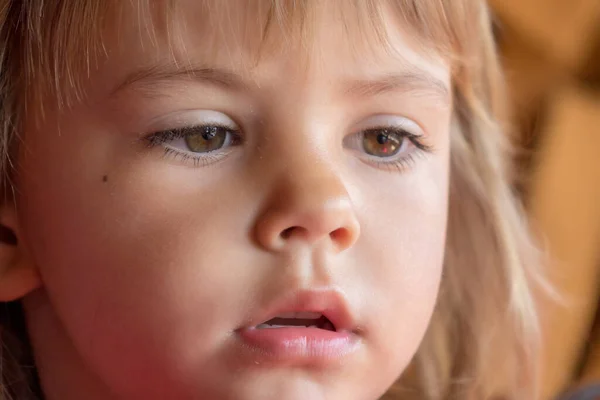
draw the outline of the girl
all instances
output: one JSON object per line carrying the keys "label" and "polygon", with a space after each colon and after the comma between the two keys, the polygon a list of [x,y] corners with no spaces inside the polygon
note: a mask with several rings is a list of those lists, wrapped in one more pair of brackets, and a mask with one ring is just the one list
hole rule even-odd
{"label": "girl", "polygon": [[235,0],[111,0],[1,0],[0,74],[4,200],[0,212],[6,239],[1,247],[0,300],[8,302],[3,320],[3,392],[6,399],[378,399],[386,393],[388,399],[533,399],[536,319],[529,287],[535,272],[532,245],[511,189],[503,121],[503,95],[486,6],[479,0],[341,0],[337,1]]}

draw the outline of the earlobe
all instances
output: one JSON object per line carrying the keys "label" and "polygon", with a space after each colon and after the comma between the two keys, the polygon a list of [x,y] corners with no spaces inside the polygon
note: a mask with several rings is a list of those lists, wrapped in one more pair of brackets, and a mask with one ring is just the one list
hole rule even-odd
{"label": "earlobe", "polygon": [[27,250],[24,247],[19,237],[19,230],[18,221],[14,207],[6,205],[0,207],[0,301],[5,302],[19,299],[41,286],[41,280],[36,265],[32,261]]}

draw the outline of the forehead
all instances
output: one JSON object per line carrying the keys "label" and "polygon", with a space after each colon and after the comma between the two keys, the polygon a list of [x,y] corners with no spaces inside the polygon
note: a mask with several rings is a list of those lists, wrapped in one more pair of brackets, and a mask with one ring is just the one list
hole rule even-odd
{"label": "forehead", "polygon": [[127,3],[112,27],[105,27],[103,43],[110,53],[109,70],[113,80],[126,81],[136,75],[170,73],[177,68],[181,70],[215,69],[232,72],[259,85],[263,82],[275,83],[277,75],[295,79],[300,85],[306,79],[370,79],[370,75],[391,76],[396,73],[410,71],[413,77],[428,75],[440,84],[448,78],[448,64],[430,47],[422,46],[413,27],[408,26],[392,8],[383,3],[377,8],[364,8],[348,1],[302,2],[302,6],[290,7],[288,3],[280,1],[207,1],[181,0],[168,7],[160,7],[140,13],[139,4]]}
{"label": "forehead", "polygon": [[[42,93],[57,94],[61,99],[80,98],[86,94],[83,82],[109,67],[124,70],[122,60],[134,69],[148,64],[172,61],[178,64],[208,60],[232,67],[241,72],[251,72],[256,65],[269,65],[265,60],[287,60],[290,66],[310,71],[336,68],[339,74],[347,67],[369,70],[393,59],[397,63],[440,65],[454,57],[449,31],[448,4],[437,0],[366,0],[362,1],[338,0],[325,1],[267,0],[134,0],[123,2],[110,2],[100,8],[97,2],[83,0],[74,7],[72,2],[61,0],[51,7],[44,3],[47,10],[31,11],[45,16],[46,20],[33,19],[44,26],[39,26],[40,38],[33,37],[25,51],[29,58],[23,65],[34,67],[26,76],[25,89],[30,92],[29,99],[33,100]],[[69,79],[55,79],[62,76]]]}

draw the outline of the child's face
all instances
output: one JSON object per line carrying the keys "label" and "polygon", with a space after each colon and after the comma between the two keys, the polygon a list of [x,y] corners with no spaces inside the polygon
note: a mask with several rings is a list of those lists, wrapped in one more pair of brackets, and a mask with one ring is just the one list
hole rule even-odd
{"label": "child's face", "polygon": [[[51,398],[205,399],[374,399],[398,377],[416,351],[431,317],[441,276],[447,212],[451,104],[449,68],[395,27],[391,10],[388,31],[391,49],[371,47],[359,40],[371,34],[341,20],[333,2],[323,2],[311,19],[314,37],[302,48],[294,36],[273,45],[283,34],[274,27],[256,63],[261,27],[243,23],[257,18],[242,5],[209,17],[197,1],[181,1],[182,12],[173,25],[181,30],[175,47],[176,65],[160,31],[154,36],[125,11],[123,22],[106,33],[106,55],[86,85],[89,100],[66,111],[53,113],[49,98],[45,124],[27,127],[19,159],[18,204],[21,237],[41,273],[43,289],[25,298],[30,330],[46,393]],[[313,312],[327,316],[334,327],[322,321],[271,321],[284,328],[256,329],[257,325],[286,312]],[[319,326],[290,328],[291,324]],[[190,75],[182,72],[192,62]],[[117,31],[119,40],[109,39]]]}

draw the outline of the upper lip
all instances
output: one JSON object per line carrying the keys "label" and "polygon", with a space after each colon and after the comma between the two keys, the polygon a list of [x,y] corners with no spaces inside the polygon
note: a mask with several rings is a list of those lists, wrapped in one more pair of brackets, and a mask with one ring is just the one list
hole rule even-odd
{"label": "upper lip", "polygon": [[328,319],[333,324],[336,331],[353,331],[355,328],[354,318],[350,312],[346,299],[340,291],[333,289],[323,289],[321,290],[309,290],[297,292],[279,299],[264,310],[264,312],[260,313],[251,319],[249,326],[254,327],[278,316],[284,313],[299,312],[307,312],[320,313]]}

